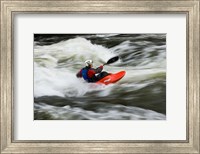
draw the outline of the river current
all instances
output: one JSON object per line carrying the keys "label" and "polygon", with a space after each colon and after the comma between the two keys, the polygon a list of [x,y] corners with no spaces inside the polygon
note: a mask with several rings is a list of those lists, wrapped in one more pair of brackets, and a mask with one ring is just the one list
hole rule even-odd
{"label": "river current", "polygon": [[[166,120],[166,34],[35,34],[34,37],[34,119],[37,120]],[[85,66],[84,61],[91,58],[94,62],[94,67],[98,67],[114,56],[118,56],[121,58],[118,61],[110,65],[106,65],[103,70],[111,73],[115,73],[124,70],[126,71],[126,75],[118,83],[107,85],[98,85],[94,83],[87,83],[82,79],[76,77],[76,73]]]}

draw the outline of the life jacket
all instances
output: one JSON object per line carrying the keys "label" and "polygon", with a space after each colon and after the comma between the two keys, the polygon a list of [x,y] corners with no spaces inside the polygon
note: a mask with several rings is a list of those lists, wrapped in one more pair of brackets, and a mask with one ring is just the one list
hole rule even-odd
{"label": "life jacket", "polygon": [[83,68],[82,71],[82,76],[84,79],[85,80],[88,82],[90,82],[90,80],[88,76],[88,74],[89,68]]}

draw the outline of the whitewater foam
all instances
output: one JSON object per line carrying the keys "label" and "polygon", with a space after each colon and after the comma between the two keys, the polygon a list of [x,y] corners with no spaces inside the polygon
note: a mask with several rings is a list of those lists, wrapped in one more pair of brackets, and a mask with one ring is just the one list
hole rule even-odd
{"label": "whitewater foam", "polygon": [[[34,97],[47,96],[54,96],[54,95],[62,97],[79,97],[83,96],[87,93],[93,91],[100,91],[99,96],[108,96],[111,92],[114,87],[110,86],[106,86],[106,88],[101,86],[86,83],[83,79],[77,79],[76,74],[84,65],[84,61],[87,59],[93,59],[95,66],[98,66],[105,62],[112,57],[116,56],[115,50],[117,50],[123,53],[122,49],[130,49],[129,43],[131,42],[127,41],[123,42],[115,47],[111,49],[106,48],[100,45],[92,44],[91,41],[79,37],[77,38],[71,39],[54,44],[50,45],[40,46],[35,46],[34,49]],[[145,57],[143,58],[143,62],[136,66],[130,66],[120,67],[121,64],[126,63],[130,63],[135,60],[131,58],[133,53],[127,56],[129,56],[131,60],[125,61],[120,60],[110,66],[105,66],[104,71],[115,73],[122,70],[126,70],[126,76],[118,84],[126,82],[128,84],[138,81],[147,79],[150,76],[159,72],[165,72],[165,61],[163,61],[164,54],[157,58],[155,62],[149,60],[145,61]],[[148,52],[150,52],[154,49],[149,49]],[[158,60],[163,62],[158,64]],[[131,46],[132,51],[135,47]],[[166,46],[162,46],[163,49]]]}

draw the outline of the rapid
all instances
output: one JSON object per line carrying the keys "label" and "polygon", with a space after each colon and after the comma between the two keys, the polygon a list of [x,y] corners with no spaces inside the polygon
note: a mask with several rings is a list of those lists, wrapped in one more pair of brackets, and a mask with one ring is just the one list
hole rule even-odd
{"label": "rapid", "polygon": [[[34,37],[34,119],[37,120],[166,120],[166,34],[35,34]],[[107,85],[98,85],[94,83],[88,83],[81,79],[76,77],[76,73],[84,66],[84,61],[91,58],[94,62],[94,67],[98,67],[114,56],[119,56],[120,58],[116,63],[104,66],[103,70],[111,73],[115,73],[125,69],[126,75],[118,83]]]}

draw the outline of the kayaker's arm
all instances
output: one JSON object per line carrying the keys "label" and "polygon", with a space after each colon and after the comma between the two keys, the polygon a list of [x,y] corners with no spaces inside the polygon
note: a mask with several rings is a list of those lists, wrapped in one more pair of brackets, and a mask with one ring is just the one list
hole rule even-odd
{"label": "kayaker's arm", "polygon": [[88,75],[91,79],[94,75],[95,77],[95,74],[101,73],[102,69],[103,71],[103,66],[101,66],[97,68],[96,69],[92,68],[88,71]]}
{"label": "kayaker's arm", "polygon": [[95,73],[100,73],[103,69],[103,65],[99,66],[99,67],[95,69]]}
{"label": "kayaker's arm", "polygon": [[82,76],[82,69],[75,75],[79,78],[83,77]]}

